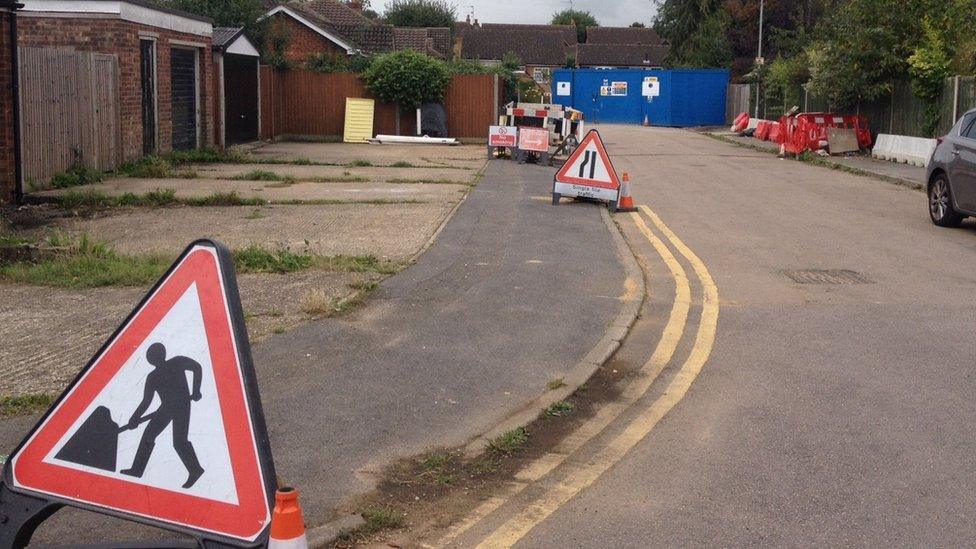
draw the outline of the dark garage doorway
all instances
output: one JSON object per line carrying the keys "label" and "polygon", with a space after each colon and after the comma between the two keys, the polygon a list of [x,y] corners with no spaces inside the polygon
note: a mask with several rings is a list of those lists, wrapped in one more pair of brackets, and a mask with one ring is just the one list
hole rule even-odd
{"label": "dark garage doorway", "polygon": [[197,49],[172,48],[170,61],[171,69],[172,150],[190,150],[197,147],[197,99],[198,93],[197,72]]}
{"label": "dark garage doorway", "polygon": [[232,145],[256,141],[258,137],[258,118],[259,114],[258,93],[258,63],[255,57],[225,53],[224,60],[225,120],[226,128],[225,133],[226,145]]}

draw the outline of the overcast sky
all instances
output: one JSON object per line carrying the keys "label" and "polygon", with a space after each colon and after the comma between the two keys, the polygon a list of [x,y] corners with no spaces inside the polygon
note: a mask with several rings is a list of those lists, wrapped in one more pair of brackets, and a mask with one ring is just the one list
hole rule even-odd
{"label": "overcast sky", "polygon": [[[548,23],[553,13],[570,7],[569,0],[447,0],[456,6],[459,21],[463,18],[473,10],[474,16],[482,22],[503,23]],[[656,8],[654,0],[574,0],[573,5],[575,9],[589,11],[594,15],[603,26],[627,26],[636,20],[649,25]],[[371,0],[373,8],[381,12],[389,0]]]}

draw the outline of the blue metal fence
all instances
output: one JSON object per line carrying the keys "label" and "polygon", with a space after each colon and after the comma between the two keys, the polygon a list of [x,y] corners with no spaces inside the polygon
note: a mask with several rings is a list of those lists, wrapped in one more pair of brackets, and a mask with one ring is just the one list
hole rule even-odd
{"label": "blue metal fence", "polygon": [[555,71],[552,79],[553,101],[582,111],[587,121],[594,123],[643,123],[646,119],[651,125],[679,127],[725,125],[725,110],[730,71],[725,69],[562,69]]}

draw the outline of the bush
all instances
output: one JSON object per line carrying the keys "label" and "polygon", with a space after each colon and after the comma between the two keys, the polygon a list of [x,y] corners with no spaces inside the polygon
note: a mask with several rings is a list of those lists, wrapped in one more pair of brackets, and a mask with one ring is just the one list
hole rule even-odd
{"label": "bush", "polygon": [[65,188],[99,182],[103,180],[103,174],[91,168],[79,164],[75,164],[66,172],[57,174],[52,177],[50,183],[53,188]]}
{"label": "bush", "polygon": [[444,91],[450,80],[450,73],[445,63],[419,53],[407,50],[378,56],[363,75],[366,87],[382,101],[394,102],[403,110],[415,109],[425,102],[438,102],[442,100]]}
{"label": "bush", "polygon": [[158,156],[147,156],[131,167],[128,172],[132,177],[151,178],[166,178],[172,176],[172,166],[168,161]]}

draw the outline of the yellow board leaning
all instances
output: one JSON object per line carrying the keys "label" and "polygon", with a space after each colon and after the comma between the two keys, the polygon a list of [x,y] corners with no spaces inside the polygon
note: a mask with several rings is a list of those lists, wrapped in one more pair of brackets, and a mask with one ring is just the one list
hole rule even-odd
{"label": "yellow board leaning", "polygon": [[345,115],[344,134],[343,141],[351,143],[361,143],[365,142],[373,137],[374,105],[374,99],[352,98],[347,98],[346,102]]}

